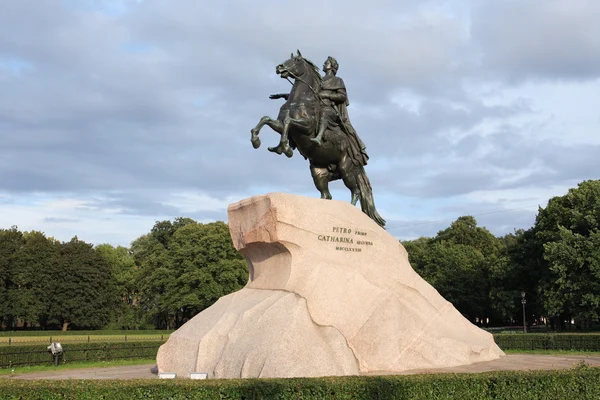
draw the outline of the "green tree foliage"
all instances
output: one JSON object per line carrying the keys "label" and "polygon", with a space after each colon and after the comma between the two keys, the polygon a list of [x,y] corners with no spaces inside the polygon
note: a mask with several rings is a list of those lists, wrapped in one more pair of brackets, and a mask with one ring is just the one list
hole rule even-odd
{"label": "green tree foliage", "polygon": [[[171,261],[167,249],[156,237],[151,234],[147,234],[135,240],[132,244],[131,248],[137,265],[139,269],[135,284],[137,288],[139,297],[139,305],[143,314],[148,320],[152,321],[155,326],[164,328],[169,326],[171,306],[169,307],[167,296],[170,291],[175,285],[175,278],[171,272]],[[168,245],[167,241],[164,245]]]}
{"label": "green tree foliage", "polygon": [[192,220],[179,218],[173,223],[166,221],[157,222],[149,234],[141,237],[132,243],[132,251],[139,269],[137,284],[139,289],[140,305],[146,315],[152,319],[158,327],[177,327],[196,314],[214,303],[218,298],[241,288],[246,282],[248,275],[247,266],[242,256],[233,248],[227,225],[222,222],[205,224],[197,223]]}
{"label": "green tree foliage", "polygon": [[564,320],[565,316],[575,318],[585,327],[593,320],[598,320],[600,313],[600,180],[583,181],[575,189],[570,189],[566,195],[552,198],[545,209],[540,208],[532,233],[534,237],[532,244],[537,248],[530,253],[531,262],[541,266],[543,272],[539,284],[539,293],[548,316],[561,316],[560,320]]}
{"label": "green tree foliage", "polygon": [[106,261],[92,246],[75,238],[67,243],[61,243],[51,238],[46,237],[44,233],[35,231],[21,233],[14,227],[9,230],[0,230],[0,306],[2,323],[10,329],[16,326],[50,328],[61,324],[65,330],[71,324],[79,327],[100,328],[108,322],[108,317],[115,304],[114,281]]}
{"label": "green tree foliage", "polygon": [[438,242],[434,241],[429,249],[425,271],[432,285],[465,316],[475,323],[476,318],[482,319],[485,315],[488,289],[485,277],[485,260],[482,254],[475,248],[467,245]]}
{"label": "green tree foliage", "polygon": [[600,314],[600,232],[596,230],[591,231],[588,237],[559,226],[559,239],[544,244],[545,253],[544,258],[548,261],[552,279],[544,288],[544,297],[547,310],[550,315],[556,315],[567,310],[571,314],[585,323],[599,318]]}
{"label": "green tree foliage", "polygon": [[[522,318],[521,297],[520,293],[524,290],[528,289],[532,286],[525,282],[526,271],[521,268],[520,264],[513,262],[513,254],[521,236],[523,231],[517,231],[513,234],[508,234],[498,239],[499,248],[489,261],[489,300],[491,308],[494,312],[494,318],[496,323],[502,322],[507,324],[511,324],[518,320],[521,324]],[[530,313],[529,316],[533,318],[534,314]]]}
{"label": "green tree foliage", "polygon": [[506,263],[506,256],[503,252],[505,245],[501,240],[493,236],[487,229],[477,226],[476,220],[471,216],[461,216],[446,229],[441,231],[433,238],[420,238],[416,240],[403,243],[408,252],[411,264],[416,271],[433,286],[464,315],[473,322],[480,322],[502,318],[502,312],[495,308],[495,304],[491,301],[493,289],[492,285],[495,271],[504,267]]}
{"label": "green tree foliage", "polygon": [[47,320],[52,301],[49,297],[49,288],[55,284],[56,277],[52,275],[57,263],[60,249],[60,244],[54,240],[48,238],[41,232],[32,231],[23,234],[23,242],[15,254],[12,266],[12,276],[13,286],[9,292],[9,302],[13,308],[13,317],[24,321],[25,325],[41,321],[43,323]]}
{"label": "green tree foliage", "polygon": [[574,318],[583,329],[600,318],[600,181],[584,181],[565,195],[551,198],[546,208],[540,208],[534,226],[527,230],[520,230],[497,239],[485,229],[477,227],[473,217],[460,217],[448,228],[439,232],[435,238],[423,238],[404,243],[414,268],[465,315],[471,319],[483,316],[495,323],[522,322],[521,291],[525,291],[527,298],[527,319],[531,321],[541,316],[552,317],[560,323]]}
{"label": "green tree foliage", "polygon": [[110,267],[112,276],[116,287],[116,291],[124,302],[131,303],[135,293],[135,288],[134,281],[136,269],[134,258],[128,249],[122,246],[114,247],[109,244],[100,244],[94,249],[103,257]]}
{"label": "green tree foliage", "polygon": [[10,229],[6,230],[4,229],[0,230],[0,325],[5,324],[12,327],[14,316],[14,310],[9,300],[9,293],[14,290],[13,273],[17,252],[23,244],[23,234],[14,226]]}
{"label": "green tree foliage", "polygon": [[[60,243],[40,232],[20,232],[16,227],[0,230],[0,325],[11,328],[18,324],[51,328],[58,326],[84,328],[138,329],[142,327],[176,328],[223,296],[241,288],[247,282],[248,270],[244,257],[233,248],[227,224],[220,222],[201,224],[189,218],[177,218],[172,221],[157,221],[149,233],[133,241],[130,248],[105,244],[95,247],[76,238],[66,243]],[[600,181],[584,181],[565,195],[550,199],[546,208],[540,208],[533,227],[497,238],[470,216],[462,216],[433,237],[404,242],[412,267],[470,320],[477,323],[504,324],[520,324],[522,320],[521,290],[527,293],[527,319],[531,322],[541,316],[552,317],[558,322],[574,318],[584,328],[600,318]]]}
{"label": "green tree foliage", "polygon": [[112,329],[138,329],[142,328],[141,317],[139,309],[137,306],[137,288],[135,282],[138,270],[132,253],[129,249],[122,246],[113,247],[111,244],[102,244],[95,247],[95,250],[105,259],[109,266],[118,301],[111,314],[111,325],[106,328]]}
{"label": "green tree foliage", "polygon": [[160,328],[179,326],[222,296],[239,289],[246,283],[248,275],[247,265],[242,255],[233,248],[227,225],[222,222],[202,224],[188,218],[178,218],[173,221],[158,221],[150,232],[134,241],[130,249],[103,244],[95,247],[76,238],[63,244],[36,231],[22,233],[15,227],[0,232],[0,324],[9,328],[35,326],[45,328],[89,328],[138,329],[154,325]]}
{"label": "green tree foliage", "polygon": [[62,243],[60,247],[60,256],[52,273],[53,277],[52,284],[48,286],[49,298],[53,300],[49,312],[51,321],[62,324],[62,329],[66,330],[71,323],[79,328],[100,328],[106,325],[109,321],[112,310],[116,304],[118,298],[116,294],[109,264],[101,254],[95,251],[92,245],[79,240],[75,236],[70,242]]}
{"label": "green tree foliage", "polygon": [[447,243],[454,245],[462,245],[470,247],[478,251],[482,256],[487,257],[496,254],[500,247],[500,243],[486,228],[478,227],[475,218],[471,216],[461,216],[456,221],[452,222],[449,228],[439,232],[435,238],[436,242]]}

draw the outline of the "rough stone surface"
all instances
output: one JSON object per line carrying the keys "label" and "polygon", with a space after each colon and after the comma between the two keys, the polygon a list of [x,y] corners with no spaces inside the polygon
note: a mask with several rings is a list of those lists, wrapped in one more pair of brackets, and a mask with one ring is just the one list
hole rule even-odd
{"label": "rough stone surface", "polygon": [[504,354],[495,343],[492,335],[474,326],[411,268],[405,248],[397,240],[355,207],[340,201],[329,201],[279,193],[273,193],[247,199],[231,205],[228,210],[230,231],[234,246],[244,254],[249,264],[250,278],[245,288],[222,298],[177,330],[158,351],[157,364],[160,372],[176,372],[179,377],[189,377],[191,372],[207,372],[210,378],[321,376],[363,374],[375,372],[400,372],[414,369],[445,368],[496,359]]}

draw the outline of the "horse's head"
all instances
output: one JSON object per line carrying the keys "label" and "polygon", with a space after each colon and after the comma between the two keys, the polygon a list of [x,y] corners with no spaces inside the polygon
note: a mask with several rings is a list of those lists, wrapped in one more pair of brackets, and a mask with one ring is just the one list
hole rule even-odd
{"label": "horse's head", "polygon": [[277,65],[276,69],[276,73],[281,76],[281,78],[287,79],[289,77],[295,78],[304,76],[308,71],[315,79],[320,80],[319,69],[310,61],[304,58],[298,49],[297,55],[291,54],[289,59],[281,64]]}
{"label": "horse's head", "polygon": [[281,78],[287,79],[289,77],[296,78],[294,77],[303,76],[306,71],[306,63],[300,52],[298,51],[297,55],[291,54],[289,59],[281,64],[277,65],[276,69],[276,73],[281,76]]}

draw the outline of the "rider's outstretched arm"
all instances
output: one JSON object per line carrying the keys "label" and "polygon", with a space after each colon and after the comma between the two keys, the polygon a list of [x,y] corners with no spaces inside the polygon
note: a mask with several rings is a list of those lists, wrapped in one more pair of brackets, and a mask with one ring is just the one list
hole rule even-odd
{"label": "rider's outstretched arm", "polygon": [[273,94],[268,97],[271,99],[276,99],[283,98],[287,101],[289,97],[289,94],[285,93],[282,93],[278,94]]}

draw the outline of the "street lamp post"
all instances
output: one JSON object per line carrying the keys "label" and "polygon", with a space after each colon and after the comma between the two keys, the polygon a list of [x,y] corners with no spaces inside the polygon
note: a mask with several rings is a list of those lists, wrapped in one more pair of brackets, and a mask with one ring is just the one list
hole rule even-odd
{"label": "street lamp post", "polygon": [[525,334],[527,333],[526,324],[526,315],[525,310],[526,298],[525,300],[526,293],[527,292],[523,291],[521,293],[522,300],[521,301],[523,312],[523,333]]}

